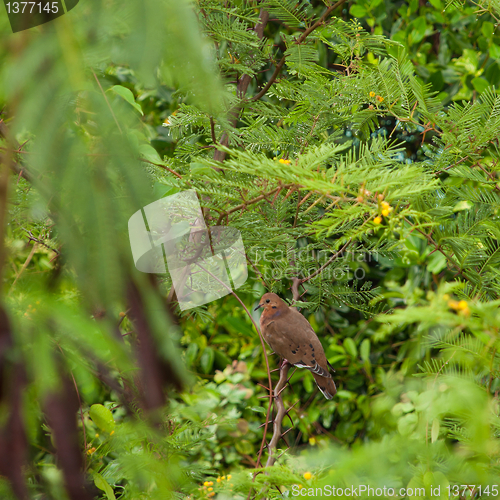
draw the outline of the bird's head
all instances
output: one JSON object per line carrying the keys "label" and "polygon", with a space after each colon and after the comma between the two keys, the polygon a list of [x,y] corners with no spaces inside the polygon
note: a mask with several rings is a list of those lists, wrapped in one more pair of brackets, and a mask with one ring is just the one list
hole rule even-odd
{"label": "bird's head", "polygon": [[288,307],[284,301],[277,295],[273,293],[265,293],[259,301],[259,305],[253,310],[256,310],[263,307],[265,311],[286,308]]}

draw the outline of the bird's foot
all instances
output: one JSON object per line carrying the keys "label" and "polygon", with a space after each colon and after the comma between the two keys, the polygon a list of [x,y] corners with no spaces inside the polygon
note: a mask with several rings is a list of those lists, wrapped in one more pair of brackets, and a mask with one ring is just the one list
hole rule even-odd
{"label": "bird's foot", "polygon": [[288,364],[289,364],[288,360],[287,359],[283,359],[283,361],[280,368],[282,368]]}

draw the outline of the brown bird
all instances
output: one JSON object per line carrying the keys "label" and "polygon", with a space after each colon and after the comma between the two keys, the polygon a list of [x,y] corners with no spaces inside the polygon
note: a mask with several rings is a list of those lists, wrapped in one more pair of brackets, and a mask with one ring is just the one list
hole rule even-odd
{"label": "brown bird", "polygon": [[299,368],[305,368],[311,371],[320,390],[327,399],[332,399],[337,390],[329,370],[331,366],[327,360],[322,346],[316,334],[307,319],[294,308],[289,306],[277,295],[273,293],[264,294],[255,310],[265,308],[260,319],[260,324],[263,337],[270,347],[287,362]]}

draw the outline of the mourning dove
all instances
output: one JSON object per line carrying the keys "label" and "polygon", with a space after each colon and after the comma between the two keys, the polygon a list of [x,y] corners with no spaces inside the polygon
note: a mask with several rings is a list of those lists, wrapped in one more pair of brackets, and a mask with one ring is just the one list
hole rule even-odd
{"label": "mourning dove", "polygon": [[264,294],[255,310],[264,308],[260,321],[261,330],[264,339],[273,350],[291,364],[300,368],[305,368],[311,371],[320,390],[327,399],[331,400],[337,391],[329,370],[331,366],[327,360],[322,346],[316,334],[306,318],[295,309],[289,306],[277,295],[273,293]]}

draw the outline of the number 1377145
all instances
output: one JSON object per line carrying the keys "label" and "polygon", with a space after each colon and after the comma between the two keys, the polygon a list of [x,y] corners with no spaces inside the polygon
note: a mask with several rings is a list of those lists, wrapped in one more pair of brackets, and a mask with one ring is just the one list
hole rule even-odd
{"label": "number 1377145", "polygon": [[23,2],[12,2],[6,3],[7,11],[9,14],[12,13],[16,14],[19,13],[32,13],[36,12],[40,13],[44,12],[51,13],[58,13],[59,7],[57,2]]}
{"label": "number 1377145", "polygon": [[485,486],[475,485],[451,485],[447,487],[449,497],[465,496],[468,492],[470,495],[473,491],[477,497],[486,497],[491,495],[493,497],[497,497],[499,493],[498,485]]}

